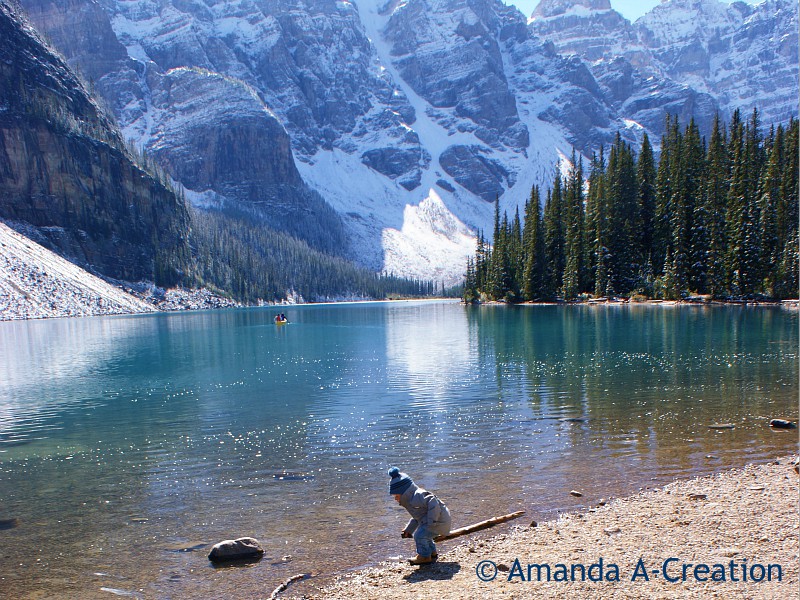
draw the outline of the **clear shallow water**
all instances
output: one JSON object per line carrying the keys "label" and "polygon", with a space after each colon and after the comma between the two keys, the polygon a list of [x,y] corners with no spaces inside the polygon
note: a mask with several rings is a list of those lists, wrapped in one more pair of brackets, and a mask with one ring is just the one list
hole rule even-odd
{"label": "clear shallow water", "polygon": [[[276,328],[269,309],[11,323],[0,323],[0,598],[225,597],[265,596],[290,575],[310,571],[321,576],[412,551],[410,542],[398,539],[406,514],[388,497],[386,469],[394,463],[448,501],[456,527],[524,507],[527,521],[668,481],[795,452],[797,434],[772,431],[766,424],[770,417],[798,418],[798,313],[770,308],[591,306],[464,307],[454,303],[396,303],[298,307],[285,310],[292,323]],[[216,569],[205,559],[211,543],[245,535],[257,537],[266,548],[266,559],[247,567]],[[733,430],[709,430],[712,423],[734,423]],[[584,498],[569,497],[571,489],[582,490]]]}

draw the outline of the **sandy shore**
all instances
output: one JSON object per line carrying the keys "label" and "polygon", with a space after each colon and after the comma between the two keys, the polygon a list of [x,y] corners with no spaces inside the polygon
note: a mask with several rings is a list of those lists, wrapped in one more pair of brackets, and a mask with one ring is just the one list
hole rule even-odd
{"label": "sandy shore", "polygon": [[[395,562],[342,576],[325,588],[303,592],[308,599],[376,599],[399,598],[432,599],[497,598],[649,598],[653,599],[696,598],[790,599],[800,597],[798,573],[800,524],[798,476],[792,465],[794,458],[784,457],[765,465],[753,465],[712,476],[674,483],[580,513],[565,515],[555,521],[507,528],[506,532],[491,538],[456,540],[441,545],[438,564],[418,568]],[[480,581],[477,570],[486,578],[497,575],[491,582]],[[600,575],[600,558],[603,562],[602,581],[590,581]],[[586,569],[585,581],[581,581],[580,564]],[[550,567],[551,579],[548,583],[544,564]],[[555,581],[565,575],[570,580],[574,574],[576,581]],[[281,597],[292,597],[291,588]]]}

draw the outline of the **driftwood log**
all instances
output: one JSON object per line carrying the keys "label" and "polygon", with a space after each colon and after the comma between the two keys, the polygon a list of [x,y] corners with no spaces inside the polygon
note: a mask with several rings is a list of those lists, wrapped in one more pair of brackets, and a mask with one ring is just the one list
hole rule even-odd
{"label": "driftwood log", "polygon": [[272,593],[269,598],[269,600],[276,600],[280,595],[284,591],[288,588],[291,583],[301,580],[309,576],[309,574],[299,574],[289,578],[277,587]]}
{"label": "driftwood log", "polygon": [[520,517],[524,515],[526,511],[518,511],[516,512],[488,519],[475,524],[459,528],[450,532],[449,534],[442,536],[438,536],[434,538],[434,542],[439,542],[452,539],[486,529],[494,526]]}

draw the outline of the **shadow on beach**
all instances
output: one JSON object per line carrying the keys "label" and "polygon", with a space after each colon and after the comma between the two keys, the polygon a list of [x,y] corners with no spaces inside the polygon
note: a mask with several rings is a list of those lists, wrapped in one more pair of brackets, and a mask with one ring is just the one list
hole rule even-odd
{"label": "shadow on beach", "polygon": [[425,581],[438,580],[440,581],[452,579],[456,574],[460,572],[461,568],[460,564],[456,562],[437,562],[432,564],[423,566],[417,570],[404,576],[403,579],[411,583],[416,583]]}

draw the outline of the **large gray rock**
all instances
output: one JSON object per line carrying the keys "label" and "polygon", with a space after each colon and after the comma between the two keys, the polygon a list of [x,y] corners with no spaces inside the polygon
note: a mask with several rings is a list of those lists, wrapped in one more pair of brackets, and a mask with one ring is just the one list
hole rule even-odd
{"label": "large gray rock", "polygon": [[424,159],[420,148],[409,149],[389,147],[369,150],[362,154],[362,162],[369,167],[385,175],[391,179],[398,180],[398,183],[410,191],[420,186],[421,174],[420,166]]}
{"label": "large gray rock", "polygon": [[245,537],[232,540],[225,540],[214,545],[209,553],[208,558],[211,562],[221,562],[259,558],[263,556],[264,550],[257,539],[249,537]]}
{"label": "large gray rock", "polygon": [[458,146],[448,147],[441,155],[439,161],[444,171],[448,173],[455,181],[487,202],[491,202],[504,191],[504,186],[512,183],[509,179],[509,173],[500,163],[485,156],[480,146]]}
{"label": "large gray rock", "polygon": [[180,68],[150,77],[153,132],[150,144],[152,154],[168,171],[172,177],[194,192],[211,195],[259,217],[274,229],[284,231],[306,240],[314,247],[335,254],[346,245],[339,217],[318,194],[308,188],[297,170],[289,136],[272,111],[266,106],[252,87],[241,81],[196,68]]}

